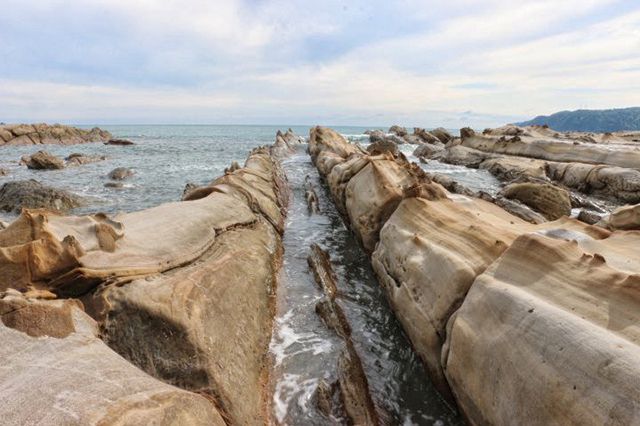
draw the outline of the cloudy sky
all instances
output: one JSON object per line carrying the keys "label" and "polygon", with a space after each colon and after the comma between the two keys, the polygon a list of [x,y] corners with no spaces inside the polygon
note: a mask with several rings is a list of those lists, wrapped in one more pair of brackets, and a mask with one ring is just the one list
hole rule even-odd
{"label": "cloudy sky", "polygon": [[489,126],[566,109],[640,106],[640,2],[636,0],[357,0],[351,1],[259,0],[2,0],[0,19],[0,121],[55,121],[69,123],[189,123],[387,125],[397,122],[407,125],[458,127],[462,125]]}

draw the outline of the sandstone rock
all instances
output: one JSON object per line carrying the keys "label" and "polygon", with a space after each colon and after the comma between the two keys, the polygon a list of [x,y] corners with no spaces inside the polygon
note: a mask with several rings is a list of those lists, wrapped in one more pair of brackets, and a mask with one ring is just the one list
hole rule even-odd
{"label": "sandstone rock", "polygon": [[39,151],[34,154],[27,157],[23,157],[22,161],[23,161],[29,169],[44,170],[63,169],[65,166],[64,161],[60,158],[53,155],[45,151]]}
{"label": "sandstone rock", "polygon": [[124,139],[111,138],[103,144],[107,145],[124,146],[134,145],[134,142]]}
{"label": "sandstone rock", "polygon": [[410,134],[403,137],[406,143],[411,144],[423,144],[425,143],[423,139],[418,136],[414,134]]}
{"label": "sandstone rock", "polygon": [[393,125],[389,128],[388,133],[397,135],[398,136],[402,138],[403,138],[408,135],[407,128],[396,125]]}
{"label": "sandstone rock", "polygon": [[415,135],[421,139],[424,143],[437,143],[441,142],[441,140],[433,134],[421,128],[414,128],[414,135]]}
{"label": "sandstone rock", "polygon": [[0,348],[3,365],[0,369],[1,396],[0,414],[5,424],[32,424],[47,425],[70,424],[174,424],[225,425],[224,420],[213,405],[202,396],[175,388],[150,377],[127,362],[105,345],[98,337],[97,324],[83,312],[80,303],[70,300],[39,301],[25,298],[17,292],[7,292],[0,300],[0,337],[3,343]]}
{"label": "sandstone rock", "polygon": [[436,154],[441,152],[445,149],[443,144],[433,143],[435,144],[423,144],[418,147],[414,150],[413,155],[419,158],[423,159],[427,159],[431,158]]}
{"label": "sandstone rock", "polygon": [[478,168],[487,170],[494,176],[503,181],[511,181],[522,177],[526,178],[543,179],[547,178],[545,170],[546,163],[540,160],[519,157],[502,156],[494,158],[490,158],[480,163]]}
{"label": "sandstone rock", "polygon": [[572,424],[591,425],[636,423],[640,411],[640,368],[638,364],[640,333],[639,324],[640,300],[637,291],[631,291],[637,284],[640,263],[635,249],[640,243],[637,233],[618,233],[601,240],[594,240],[582,234],[572,235],[550,232],[545,235],[534,233],[521,235],[500,258],[475,280],[462,306],[450,321],[447,334],[448,350],[443,353],[446,374],[463,412],[475,424]]}
{"label": "sandstone rock", "polygon": [[128,178],[134,175],[134,171],[130,169],[122,167],[119,167],[109,172],[108,177],[113,180],[123,180]]}
{"label": "sandstone rock", "polygon": [[397,157],[399,151],[397,145],[393,142],[387,139],[378,140],[367,147],[367,150],[370,154],[375,155],[386,153],[389,153]]}
{"label": "sandstone rock", "polygon": [[19,181],[7,182],[0,187],[0,210],[8,212],[20,212],[22,208],[33,209],[43,208],[48,210],[65,212],[69,210],[83,205],[84,201],[81,197],[67,191],[43,185],[37,181],[33,180],[28,180],[24,181]]}
{"label": "sandstone rock", "polygon": [[609,143],[573,145],[574,139],[561,139],[543,134],[531,134],[525,133],[513,136],[474,135],[462,139],[462,145],[485,152],[533,158],[558,162],[570,162],[607,165],[635,169],[640,168],[640,150],[634,150],[624,143]]}
{"label": "sandstone rock", "polygon": [[106,156],[94,155],[89,155],[78,153],[74,153],[69,155],[69,156],[65,158],[66,164],[68,166],[77,166],[97,162],[106,160],[107,158]]}
{"label": "sandstone rock", "polygon": [[566,190],[550,184],[542,183],[515,183],[504,187],[501,193],[504,197],[518,200],[544,215],[548,220],[554,220],[571,214],[571,203],[569,194]]}
{"label": "sandstone rock", "polygon": [[0,176],[8,176],[9,174],[9,170],[8,170],[4,168],[0,168]]}
{"label": "sandstone rock", "polygon": [[581,221],[591,225],[595,225],[597,223],[601,220],[602,220],[602,216],[595,212],[583,209],[578,213],[577,219]]}
{"label": "sandstone rock", "polygon": [[110,133],[98,128],[94,128],[88,131],[58,124],[50,125],[42,123],[31,125],[26,124],[12,125],[0,125],[0,145],[22,145],[45,144],[61,144],[66,145],[107,140],[111,137]]}
{"label": "sandstone rock", "polygon": [[453,135],[445,129],[441,127],[440,127],[430,131],[430,133],[440,140],[441,142],[446,144],[452,140],[453,140]]}
{"label": "sandstone rock", "polygon": [[443,187],[448,191],[452,193],[459,194],[471,197],[475,195],[474,191],[456,181],[448,175],[440,173],[426,173],[426,174],[430,180],[437,183]]}
{"label": "sandstone rock", "polygon": [[495,155],[487,153],[460,145],[455,145],[446,149],[436,156],[437,159],[445,163],[460,165],[472,168],[478,168],[481,163],[487,160],[495,157]]}
{"label": "sandstone rock", "polygon": [[625,206],[618,208],[602,220],[602,225],[613,230],[640,230],[640,204],[637,205]]}
{"label": "sandstone rock", "polygon": [[304,143],[304,139],[298,136],[290,129],[289,129],[284,133],[278,130],[275,143],[271,146],[271,153],[277,158],[282,158],[295,152],[296,146],[300,144]]}
{"label": "sandstone rock", "polygon": [[570,188],[586,193],[614,199],[627,203],[640,203],[640,170],[635,169],[578,163],[568,163],[546,162],[546,171],[550,178]]}

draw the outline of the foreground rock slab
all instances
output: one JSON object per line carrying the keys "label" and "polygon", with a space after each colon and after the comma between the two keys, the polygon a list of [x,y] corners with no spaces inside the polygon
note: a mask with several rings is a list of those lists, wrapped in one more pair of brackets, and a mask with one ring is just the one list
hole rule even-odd
{"label": "foreground rock slab", "polygon": [[98,326],[82,309],[78,302],[66,300],[45,301],[28,299],[18,293],[9,292],[0,298],[0,356],[3,361],[0,367],[0,397],[3,402],[0,406],[0,415],[4,424],[31,424],[48,425],[71,424],[149,424],[168,425],[172,424],[225,425],[224,420],[210,401],[203,397],[160,382],[136,368],[106,346],[98,337]]}

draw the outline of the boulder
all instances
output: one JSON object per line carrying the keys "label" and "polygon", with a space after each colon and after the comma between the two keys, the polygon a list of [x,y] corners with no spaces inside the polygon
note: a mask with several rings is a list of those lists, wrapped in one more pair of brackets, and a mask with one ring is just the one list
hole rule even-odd
{"label": "boulder", "polygon": [[478,168],[480,164],[489,159],[495,157],[494,155],[460,145],[456,145],[447,148],[439,153],[437,155],[437,159],[445,163],[460,165],[472,168]]}
{"label": "boulder", "polygon": [[376,155],[384,153],[390,153],[395,156],[397,156],[399,152],[397,145],[393,142],[387,139],[381,139],[371,144],[367,147],[367,151],[372,155]]}
{"label": "boulder", "polygon": [[599,223],[608,228],[614,230],[640,230],[640,204],[635,204],[637,205],[624,206],[617,209],[607,216]]}
{"label": "boulder", "polygon": [[444,144],[438,143],[432,144],[423,144],[418,147],[413,151],[413,155],[421,159],[430,159],[435,155],[441,152],[445,149]]}
{"label": "boulder", "polygon": [[74,153],[69,155],[69,156],[65,158],[66,164],[68,166],[77,166],[106,160],[107,158],[106,156],[94,155],[89,155],[78,153]]}
{"label": "boulder", "polygon": [[65,212],[84,204],[83,198],[70,192],[44,185],[37,181],[33,180],[7,182],[0,187],[0,210],[8,212],[20,212],[22,208],[31,209],[46,209],[54,211]]}
{"label": "boulder", "polygon": [[0,168],[0,176],[8,176],[9,174],[9,170],[4,168]]}
{"label": "boulder", "polygon": [[416,145],[419,144],[423,144],[425,143],[423,139],[418,136],[414,134],[410,134],[403,137],[404,141],[408,144],[412,144]]}
{"label": "boulder", "polygon": [[9,291],[0,297],[0,358],[4,361],[0,373],[0,382],[4,384],[0,389],[0,414],[5,424],[31,424],[48,425],[71,424],[168,424],[225,425],[224,420],[214,405],[203,396],[176,388],[153,378],[133,366],[105,345],[99,337],[98,325],[82,310],[82,305],[74,300],[45,300],[29,299],[15,291]]}
{"label": "boulder", "polygon": [[592,225],[594,225],[602,220],[602,216],[599,214],[595,212],[583,209],[577,214],[577,219],[585,223]]}
{"label": "boulder", "polygon": [[422,142],[427,143],[439,143],[442,141],[441,140],[431,133],[421,128],[414,128],[414,135],[418,137]]}
{"label": "boulder", "polygon": [[490,158],[478,164],[478,168],[487,170],[497,178],[503,181],[510,181],[521,178],[547,179],[545,169],[546,163],[543,161],[529,158],[506,156],[498,156],[500,157]]}
{"label": "boulder", "polygon": [[430,133],[443,143],[447,143],[453,140],[453,136],[450,132],[445,129],[441,127],[440,127],[430,131]]}
{"label": "boulder", "polygon": [[62,169],[65,167],[64,161],[60,158],[53,155],[45,151],[39,151],[34,154],[30,156],[23,157],[21,161],[23,161],[29,169],[41,170],[45,170]]}
{"label": "boulder", "polygon": [[397,135],[398,136],[402,138],[403,138],[408,135],[407,129],[398,125],[393,125],[389,128],[388,133]]}
{"label": "boulder", "polygon": [[113,180],[123,180],[128,178],[134,175],[135,174],[133,170],[127,168],[121,167],[119,167],[115,169],[108,173],[107,177]]}
{"label": "boulder", "polygon": [[551,184],[545,183],[536,183],[526,182],[511,184],[502,189],[501,195],[509,199],[516,199],[539,212],[549,220],[555,220],[571,214],[571,202],[569,194],[566,190]]}

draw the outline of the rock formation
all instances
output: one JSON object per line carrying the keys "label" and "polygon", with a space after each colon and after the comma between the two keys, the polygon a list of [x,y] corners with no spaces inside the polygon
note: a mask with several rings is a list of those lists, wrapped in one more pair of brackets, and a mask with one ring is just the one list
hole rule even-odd
{"label": "rock formation", "polygon": [[0,125],[0,146],[5,145],[25,145],[56,144],[67,145],[91,142],[98,142],[105,141],[111,138],[111,134],[96,127],[90,130],[86,130],[68,126],[64,126],[59,124],[49,125],[42,123],[36,124],[9,124]]}
{"label": "rock formation", "polygon": [[[389,154],[374,156],[363,154],[329,129],[312,128],[309,152],[330,189],[336,205],[371,256],[373,267],[400,321],[438,388],[450,400],[455,401],[471,424],[628,424],[637,421],[640,411],[640,368],[635,360],[640,353],[636,325],[640,319],[640,301],[633,289],[640,272],[637,250],[640,235],[633,232],[612,232],[567,217],[535,225],[510,214],[496,203],[448,192],[413,165]],[[523,199],[546,207],[548,197],[537,188],[527,186]],[[461,147],[485,153],[478,143],[469,148],[463,139]],[[634,221],[638,214],[623,213],[625,223]],[[506,129],[522,138],[528,137],[516,128]],[[563,194],[561,204],[566,212],[567,198]]]}
{"label": "rock formation", "polygon": [[104,142],[105,145],[123,146],[127,146],[134,145],[134,142],[131,141],[126,139],[115,138],[111,138]]}
{"label": "rock formation", "polygon": [[123,180],[128,178],[134,175],[134,171],[130,169],[123,167],[119,167],[115,169],[114,169],[110,172],[109,172],[107,176],[109,179],[116,180]]}
{"label": "rock formation", "polygon": [[224,425],[225,421],[216,408],[205,397],[171,386],[149,376],[123,359],[100,340],[98,324],[83,311],[81,303],[74,300],[41,300],[28,298],[16,291],[8,291],[0,296],[0,356],[3,361],[0,370],[0,397],[3,402],[0,406],[0,415],[4,424],[31,424],[48,425],[71,424],[164,424]]}
{"label": "rock formation", "polygon": [[21,163],[24,163],[29,169],[42,170],[46,170],[63,169],[65,165],[64,161],[60,158],[53,155],[45,151],[39,151],[34,154],[30,156],[26,156],[21,159]]}
{"label": "rock formation", "polygon": [[61,212],[66,212],[74,208],[79,207],[84,204],[83,198],[79,196],[64,190],[46,186],[35,180],[26,180],[22,181],[14,181],[3,184],[0,188],[0,210],[8,212],[13,212],[18,213],[23,209],[44,209]]}
{"label": "rock formation", "polygon": [[96,155],[89,155],[78,153],[73,153],[65,158],[66,166],[77,166],[106,160],[107,158],[106,156]]}
{"label": "rock formation", "polygon": [[[275,291],[282,250],[281,238],[288,199],[286,179],[275,156],[276,148],[263,147],[253,150],[243,167],[223,175],[187,201],[164,204],[155,208],[109,217],[103,214],[79,217],[55,215],[41,210],[27,210],[0,232],[0,291],[58,299],[15,313],[0,310],[3,323],[19,331],[0,327],[3,336],[2,356],[13,385],[0,391],[6,403],[0,410],[14,424],[38,418],[44,424],[67,423],[70,418],[81,423],[96,423],[108,415],[110,420],[122,419],[122,424],[267,424],[269,416],[267,408],[268,347],[272,325]],[[16,410],[17,405],[40,394],[38,411]],[[39,327],[52,338],[33,338]],[[61,310],[72,312],[73,320],[58,317]],[[51,368],[36,367],[50,359]],[[95,322],[82,312],[82,304]],[[91,335],[77,331],[92,328]],[[82,317],[82,326],[73,324]],[[74,392],[81,385],[82,395]]]}

